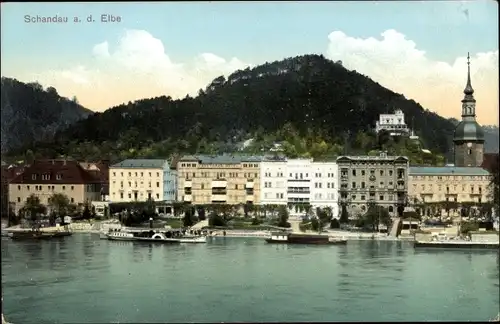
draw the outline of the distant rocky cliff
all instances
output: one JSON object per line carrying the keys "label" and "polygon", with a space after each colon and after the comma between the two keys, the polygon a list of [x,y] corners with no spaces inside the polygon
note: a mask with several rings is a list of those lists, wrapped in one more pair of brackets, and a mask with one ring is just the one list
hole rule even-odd
{"label": "distant rocky cliff", "polygon": [[38,140],[52,139],[56,131],[61,130],[76,121],[89,116],[93,112],[76,103],[76,98],[72,100],[59,96],[55,88],[50,87],[45,90],[40,84],[36,83],[25,84],[14,79],[1,77],[1,149],[2,153],[14,148],[20,147]]}

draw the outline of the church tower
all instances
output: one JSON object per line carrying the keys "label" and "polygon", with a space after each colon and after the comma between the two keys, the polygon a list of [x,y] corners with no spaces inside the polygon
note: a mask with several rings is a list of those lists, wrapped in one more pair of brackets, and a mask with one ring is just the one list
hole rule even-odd
{"label": "church tower", "polygon": [[476,120],[476,115],[475,111],[476,107],[476,101],[473,96],[474,91],[471,85],[470,70],[470,58],[468,53],[467,61],[468,67],[467,83],[464,92],[465,95],[462,101],[462,119],[455,129],[453,141],[454,143],[454,164],[458,167],[478,167],[483,163],[484,145],[484,132]]}

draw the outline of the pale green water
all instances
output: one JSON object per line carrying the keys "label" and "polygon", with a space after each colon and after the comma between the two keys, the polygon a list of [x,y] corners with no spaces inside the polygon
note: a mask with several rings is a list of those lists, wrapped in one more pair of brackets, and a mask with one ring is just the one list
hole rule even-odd
{"label": "pale green water", "polygon": [[411,246],[394,242],[349,242],[347,246],[282,246],[270,245],[259,239],[218,238],[206,244],[173,246],[115,242],[99,240],[97,235],[77,234],[62,241],[32,242],[14,242],[2,238],[2,292],[4,299],[3,310],[7,320],[15,324],[42,323],[170,322],[353,321],[488,320],[499,312],[499,256],[497,252],[415,251]]}

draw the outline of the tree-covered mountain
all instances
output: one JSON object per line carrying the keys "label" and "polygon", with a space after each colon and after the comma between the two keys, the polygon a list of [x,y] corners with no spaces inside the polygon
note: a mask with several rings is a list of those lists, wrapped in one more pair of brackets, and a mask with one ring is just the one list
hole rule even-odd
{"label": "tree-covered mountain", "polygon": [[2,153],[9,150],[33,144],[35,140],[50,141],[56,132],[79,120],[88,116],[93,112],[80,106],[76,101],[61,97],[53,87],[49,87],[45,91],[40,84],[36,83],[25,84],[14,79],[1,77],[1,133]]}
{"label": "tree-covered mountain", "polygon": [[234,150],[240,142],[253,138],[253,143],[245,150],[254,152],[263,151],[276,142],[282,142],[284,149],[292,155],[320,157],[326,155],[342,154],[345,142],[351,151],[365,152],[380,146],[373,134],[373,127],[380,114],[400,109],[406,114],[406,119],[414,124],[416,133],[421,138],[420,146],[445,155],[450,152],[454,123],[421,107],[418,103],[381,86],[367,77],[343,67],[340,61],[334,62],[319,55],[304,55],[237,71],[226,78],[222,76],[215,79],[194,98],[188,97],[177,101],[165,96],[131,102],[92,115],[57,133],[54,141],[35,143],[20,150],[12,151],[10,155],[19,155],[29,149],[42,156],[70,155],[76,158],[106,157],[113,159],[140,156],[167,156],[173,152],[190,153],[218,153]]}

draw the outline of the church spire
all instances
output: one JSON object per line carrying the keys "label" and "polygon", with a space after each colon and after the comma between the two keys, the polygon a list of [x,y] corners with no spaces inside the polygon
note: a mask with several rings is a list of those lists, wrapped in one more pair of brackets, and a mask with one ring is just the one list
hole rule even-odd
{"label": "church spire", "polygon": [[471,84],[470,67],[470,56],[468,52],[467,61],[468,68],[467,75],[467,81],[466,86],[464,90],[465,95],[462,101],[462,119],[474,120],[476,115],[475,112],[475,105],[476,101],[473,95],[474,91]]}
{"label": "church spire", "polygon": [[467,58],[468,71],[467,78],[467,82],[466,86],[464,90],[464,94],[467,96],[472,96],[474,92],[474,91],[471,85],[470,68],[470,57],[469,52]]}

